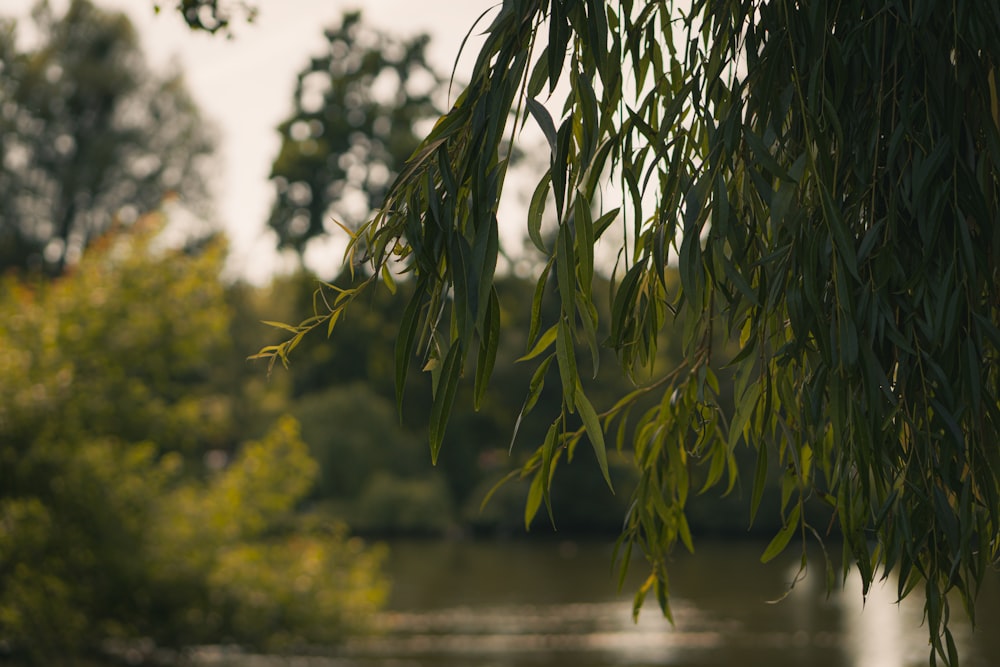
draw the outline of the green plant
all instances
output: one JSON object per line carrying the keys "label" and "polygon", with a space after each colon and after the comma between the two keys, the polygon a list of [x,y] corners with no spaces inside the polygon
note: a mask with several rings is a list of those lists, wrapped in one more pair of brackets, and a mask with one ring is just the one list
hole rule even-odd
{"label": "green plant", "polygon": [[[806,502],[824,502],[843,539],[844,567],[857,566],[866,590],[877,577],[896,571],[900,597],[922,589],[933,660],[959,661],[948,625],[953,590],[970,616],[982,577],[1000,555],[1000,365],[1000,237],[994,223],[1000,204],[1000,115],[996,74],[1000,55],[1000,11],[993,3],[757,0],[696,0],[690,3],[581,0],[509,0],[501,5],[487,31],[469,84],[411,157],[373,220],[352,237],[346,259],[368,268],[296,328],[290,341],[261,351],[283,362],[308,330],[330,328],[365,287],[384,281],[392,290],[398,269],[411,276],[416,289],[400,322],[395,372],[400,402],[412,355],[418,353],[432,376],[431,457],[437,459],[459,386],[470,375],[477,407],[485,395],[498,347],[500,303],[493,285],[499,247],[497,209],[508,166],[506,144],[531,120],[548,143],[551,164],[539,181],[523,224],[544,264],[532,305],[526,356],[538,366],[522,412],[529,412],[549,372],[558,373],[563,409],[521,474],[532,477],[529,509],[548,504],[554,470],[586,435],[608,484],[607,438],[631,453],[641,474],[621,540],[626,556],[636,544],[650,560],[652,572],[635,603],[652,591],[669,615],[667,557],[677,542],[693,548],[684,509],[691,493],[735,484],[734,448],[749,445],[758,456],[748,515],[755,515],[769,470],[781,474],[780,529],[762,556],[770,561],[795,538],[812,536],[822,539],[827,527],[807,522]],[[584,341],[595,366],[602,342],[612,348],[624,373],[642,385],[609,406],[593,406],[584,378],[590,367],[575,357],[574,341]],[[596,242],[616,244],[608,339],[599,340],[594,285]],[[717,338],[720,329],[738,339],[733,410],[720,409]],[[651,368],[665,330],[684,341],[685,361],[673,368]],[[541,296],[553,291],[562,305],[555,320],[541,320]],[[635,416],[631,405],[652,394],[657,404]],[[700,488],[692,488],[693,467],[705,467]],[[670,331],[676,313],[684,311],[683,329]],[[676,287],[666,277],[673,264],[681,277]]]}

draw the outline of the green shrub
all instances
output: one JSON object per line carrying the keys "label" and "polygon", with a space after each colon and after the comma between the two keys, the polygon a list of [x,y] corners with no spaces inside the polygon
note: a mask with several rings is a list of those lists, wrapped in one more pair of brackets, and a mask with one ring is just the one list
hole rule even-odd
{"label": "green shrub", "polygon": [[356,525],[361,529],[377,533],[437,535],[445,533],[452,525],[452,507],[444,480],[438,476],[416,479],[406,479],[384,472],[374,474],[360,495],[357,506]]}

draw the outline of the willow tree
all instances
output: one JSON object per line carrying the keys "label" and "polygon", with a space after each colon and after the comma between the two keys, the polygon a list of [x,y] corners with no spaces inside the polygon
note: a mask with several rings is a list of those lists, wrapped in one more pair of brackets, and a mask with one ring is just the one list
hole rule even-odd
{"label": "willow tree", "polygon": [[[1000,554],[1000,329],[1000,115],[996,75],[1000,56],[1000,5],[969,0],[950,2],[693,0],[689,3],[580,0],[505,0],[488,29],[469,84],[408,161],[375,218],[353,237],[348,259],[367,266],[354,287],[326,300],[285,344],[261,352],[283,360],[308,330],[331,327],[364,287],[406,272],[417,285],[397,334],[396,381],[401,388],[412,355],[420,355],[434,378],[429,447],[436,458],[456,391],[470,381],[478,403],[485,394],[500,333],[500,305],[493,285],[498,249],[498,203],[507,170],[505,143],[534,124],[547,141],[550,157],[522,224],[544,262],[532,308],[528,357],[538,368],[524,404],[527,413],[545,380],[561,382],[562,410],[521,474],[533,477],[528,513],[545,503],[556,467],[586,436],[605,475],[608,433],[633,454],[641,476],[621,541],[642,548],[653,570],[636,603],[652,590],[669,613],[666,557],[678,542],[692,548],[684,511],[696,467],[708,486],[733,487],[735,448],[752,447],[759,459],[749,504],[755,514],[767,471],[780,470],[782,527],[761,556],[769,561],[792,541],[827,535],[828,526],[811,526],[803,506],[814,498],[826,503],[843,539],[844,568],[857,567],[866,593],[876,577],[896,575],[900,598],[922,587],[933,661],[958,662],[949,624],[949,591],[957,590],[968,614],[984,575]],[[612,406],[593,406],[581,381],[590,364],[578,362],[575,342],[596,352],[602,343],[612,347],[624,372],[647,382]],[[592,289],[597,242],[618,247],[608,322],[599,323]],[[733,409],[719,408],[718,355],[712,356],[720,331],[738,338],[741,352],[729,362],[736,379]],[[683,336],[687,360],[676,368],[649,369],[662,335]],[[557,321],[541,321],[539,302],[550,291],[562,302]],[[652,392],[662,398],[649,410],[629,410]],[[604,341],[596,333],[603,323],[611,333]]]}

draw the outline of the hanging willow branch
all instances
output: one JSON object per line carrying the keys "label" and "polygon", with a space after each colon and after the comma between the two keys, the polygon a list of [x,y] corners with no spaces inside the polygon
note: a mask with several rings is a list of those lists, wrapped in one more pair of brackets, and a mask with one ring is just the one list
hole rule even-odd
{"label": "hanging willow branch", "polygon": [[[843,538],[845,567],[857,566],[866,594],[875,577],[897,574],[900,597],[923,585],[933,660],[959,661],[949,626],[949,591],[958,590],[967,612],[1000,545],[1000,372],[1000,233],[1000,117],[996,74],[1000,55],[1000,4],[975,0],[950,2],[696,0],[690,3],[577,0],[505,0],[492,23],[467,88],[414,154],[375,219],[356,235],[352,247],[370,266],[369,283],[403,258],[418,287],[401,322],[396,361],[399,388],[412,355],[423,355],[435,376],[430,448],[435,458],[467,358],[475,357],[477,404],[494,364],[500,312],[493,277],[498,252],[497,207],[518,123],[536,123],[547,141],[551,159],[531,201],[525,227],[545,262],[532,312],[528,358],[539,364],[524,409],[528,412],[553,361],[563,388],[563,411],[523,473],[534,476],[529,513],[546,501],[558,452],[587,434],[606,479],[605,433],[622,427],[642,389],[601,414],[591,405],[580,381],[574,341],[598,352],[594,244],[604,237],[623,238],[610,301],[609,343],[624,371],[638,378],[649,365],[675,310],[683,314],[686,360],[653,385],[663,399],[628,428],[640,480],[621,540],[627,551],[637,544],[652,562],[653,575],[637,596],[636,608],[651,589],[669,614],[665,559],[678,540],[691,548],[684,510],[696,457],[707,466],[707,486],[735,481],[734,449],[746,445],[758,451],[750,514],[757,512],[768,470],[783,474],[780,509],[784,525],[762,556],[773,559],[796,536],[828,531],[809,525],[806,502],[826,502]],[[713,330],[724,330],[739,340],[733,410],[721,415],[712,352]],[[553,287],[562,305],[557,322],[540,322],[541,295]],[[351,298],[344,298],[307,325],[332,324]],[[622,194],[620,207],[600,209],[603,192]],[[545,209],[558,226],[549,238],[540,233]],[[670,269],[678,271],[681,288],[668,290]],[[288,345],[267,351],[284,359]]]}

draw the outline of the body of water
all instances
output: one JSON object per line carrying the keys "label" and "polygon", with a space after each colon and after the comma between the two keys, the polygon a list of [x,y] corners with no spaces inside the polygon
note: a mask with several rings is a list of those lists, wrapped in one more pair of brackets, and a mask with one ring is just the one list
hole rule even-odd
{"label": "body of water", "polygon": [[[381,619],[385,635],[351,642],[345,658],[350,662],[371,667],[593,667],[672,665],[765,667],[909,667],[929,664],[926,629],[922,624],[922,601],[915,595],[896,606],[895,583],[872,591],[863,606],[859,583],[851,579],[827,597],[819,555],[810,564],[814,572],[785,595],[799,563],[758,563],[763,544],[700,543],[695,555],[680,554],[670,569],[673,627],[665,620],[654,600],[647,601],[637,623],[631,618],[631,596],[647,573],[637,560],[620,594],[609,544],[564,542],[446,543],[405,542],[392,544],[389,571],[394,581],[390,607]],[[952,626],[966,667],[1000,666],[1000,584],[994,576],[981,596],[975,632],[962,617]]]}
{"label": "body of water", "polygon": [[[695,555],[680,554],[670,568],[673,626],[664,618],[654,600],[648,600],[636,623],[631,616],[632,596],[647,573],[637,559],[620,593],[610,544],[579,542],[392,542],[387,570],[394,584],[389,606],[380,617],[381,635],[352,640],[337,657],[274,658],[217,655],[197,662],[234,667],[612,667],[800,667],[919,667],[928,665],[929,648],[922,620],[922,599],[916,594],[895,605],[895,581],[871,591],[863,605],[859,582],[851,579],[827,597],[820,554],[811,560],[812,574],[788,590],[797,572],[798,558],[760,564],[764,544],[699,542]],[[952,626],[965,667],[994,667],[1000,664],[1000,577],[993,575],[980,596],[974,632],[956,601]]]}

